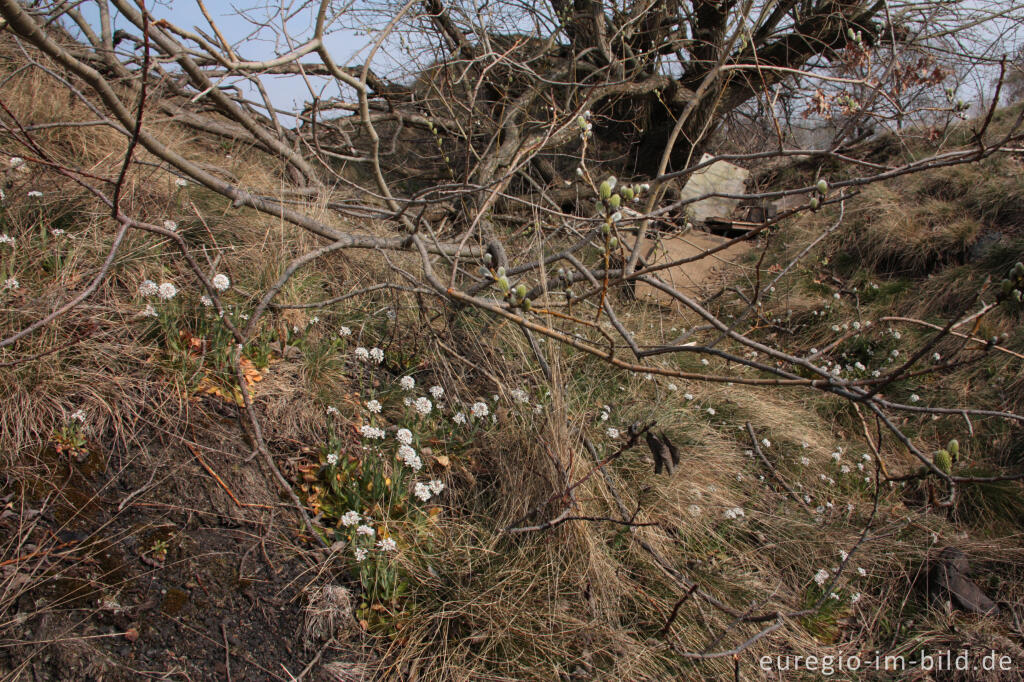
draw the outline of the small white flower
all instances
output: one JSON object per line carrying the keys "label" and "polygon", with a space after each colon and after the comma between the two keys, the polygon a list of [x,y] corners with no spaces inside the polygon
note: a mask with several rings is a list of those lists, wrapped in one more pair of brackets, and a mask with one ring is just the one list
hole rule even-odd
{"label": "small white flower", "polygon": [[765,438],[761,440],[763,447],[767,448],[771,448],[771,443],[769,439]]}
{"label": "small white flower", "polygon": [[814,576],[814,580],[819,586],[823,586],[823,585],[830,576],[830,574],[827,570],[823,569],[819,569]]}
{"label": "small white flower", "polygon": [[608,420],[610,416],[608,411],[602,411],[599,415],[599,420],[600,422],[604,422]]}
{"label": "small white flower", "polygon": [[16,169],[24,165],[26,162],[24,158],[16,156],[12,156],[9,160],[10,167],[13,169]]}
{"label": "small white flower", "polygon": [[460,411],[454,415],[453,420],[456,424],[466,424],[467,420],[465,413]]}
{"label": "small white flower", "polygon": [[440,494],[445,488],[445,484],[441,481],[437,479],[431,479],[428,484],[432,493],[436,495]]}
{"label": "small white flower", "polygon": [[140,284],[138,291],[140,295],[144,297],[150,297],[158,294],[159,288],[157,284],[151,280],[147,279]]}
{"label": "small white flower", "polygon": [[849,474],[851,470],[849,466],[844,464],[840,467],[840,472],[843,474]]}
{"label": "small white flower", "polygon": [[863,577],[867,575],[867,574],[866,570],[862,567],[858,567],[857,570],[858,574]]}
{"label": "small white flower", "polygon": [[428,485],[420,482],[417,482],[414,487],[414,495],[423,502],[427,502],[432,496],[432,491]]}
{"label": "small white flower", "polygon": [[4,289],[17,290],[21,287],[19,281],[15,278],[11,277],[4,281]]}
{"label": "small white flower", "polygon": [[529,397],[528,393],[524,390],[520,388],[517,388],[510,391],[510,395],[513,400],[514,401],[522,404],[529,403]]}
{"label": "small white flower", "polygon": [[620,433],[618,429],[614,427],[609,427],[606,432],[608,437],[612,439],[616,439],[619,437]]}
{"label": "small white flower", "polygon": [[810,460],[806,456],[802,456],[799,460],[802,466],[807,466],[810,464]]}
{"label": "small white flower", "polygon": [[163,300],[171,300],[177,295],[178,291],[175,285],[169,282],[163,282],[158,289],[158,296]]}
{"label": "small white flower", "polygon": [[354,551],[354,557],[356,562],[359,563],[363,562],[367,558],[368,552],[365,548],[356,548]]}
{"label": "small white flower", "polygon": [[177,178],[175,181],[176,186],[181,187],[186,187],[188,183],[187,179],[181,178]]}
{"label": "small white flower", "polygon": [[357,347],[353,352],[353,353],[357,360],[365,362],[369,360],[369,354],[368,350],[364,347]]}
{"label": "small white flower", "polygon": [[397,544],[393,539],[389,538],[384,538],[377,543],[377,545],[382,551],[387,552],[393,551],[397,548]]}
{"label": "small white flower", "polygon": [[327,415],[331,416],[332,415],[340,415],[339,411],[336,407],[332,406],[327,406],[326,411]]}
{"label": "small white flower", "polygon": [[419,471],[422,467],[422,460],[412,447],[408,445],[401,445],[398,450],[398,456],[403,460],[404,464],[415,471]]}
{"label": "small white flower", "polygon": [[932,358],[935,362],[939,362],[941,359],[941,355],[937,352],[933,354]]}
{"label": "small white flower", "polygon": [[87,421],[87,416],[84,410],[78,409],[71,415],[71,419],[83,424]]}
{"label": "small white flower", "polygon": [[896,358],[900,356],[900,351],[897,349],[893,349],[890,354],[891,358]]}
{"label": "small white flower", "polygon": [[716,415],[716,410],[712,407],[708,407],[707,409],[707,413],[712,416]]}
{"label": "small white flower", "polygon": [[673,383],[669,383],[667,386],[667,390],[674,392],[678,390],[678,389],[677,385]]}
{"label": "small white flower", "polygon": [[435,400],[440,400],[444,395],[444,388],[438,385],[435,385],[429,388],[429,392]]}
{"label": "small white flower", "polygon": [[901,338],[901,333],[897,331],[893,330],[892,335],[896,340],[900,340]]}
{"label": "small white flower", "polygon": [[371,526],[363,524],[357,527],[356,534],[361,535],[365,535],[371,537],[375,536],[376,532]]}
{"label": "small white flower", "polygon": [[684,393],[684,395],[683,396],[685,400],[690,401],[694,400],[694,395],[690,393]]}
{"label": "small white flower", "polygon": [[349,337],[352,333],[351,329],[347,326],[341,326],[338,332],[339,336],[344,337]]}
{"label": "small white flower", "polygon": [[386,434],[385,434],[384,430],[370,425],[362,425],[360,429],[362,436],[369,439],[384,439]]}
{"label": "small white flower", "polygon": [[400,378],[399,383],[400,388],[405,391],[411,391],[415,386],[415,379],[411,376],[404,376]]}
{"label": "small white flower", "polygon": [[374,399],[367,402],[366,406],[369,412],[376,414],[380,413],[382,409],[381,403],[377,400]]}
{"label": "small white flower", "polygon": [[338,461],[338,454],[332,452],[327,455],[326,459],[328,464],[332,466],[336,465]]}
{"label": "small white flower", "polygon": [[858,361],[854,363],[854,368],[858,370],[859,371],[865,371],[867,367],[860,362]]}
{"label": "small white flower", "polygon": [[33,191],[29,191],[27,194],[28,197],[35,198],[42,197],[43,195],[44,194],[40,191],[34,190]]}
{"label": "small white flower", "polygon": [[700,506],[695,504],[691,504],[688,508],[689,513],[693,516],[700,516],[702,511]]}
{"label": "small white flower", "polygon": [[212,307],[213,303],[212,299],[206,295],[201,295],[200,300],[201,304],[205,307]]}
{"label": "small white flower", "polygon": [[222,292],[227,290],[231,285],[228,276],[222,273],[217,273],[212,280],[212,284],[215,289]]}
{"label": "small white flower", "polygon": [[479,418],[486,417],[489,413],[489,409],[486,403],[477,401],[470,408],[470,414],[475,418]]}
{"label": "small white flower", "polygon": [[177,230],[178,226],[176,222],[172,220],[163,220],[163,227],[167,230],[174,232]]}
{"label": "small white flower", "polygon": [[66,234],[66,230],[58,228],[54,228],[50,230],[51,235],[55,237],[60,237]]}
{"label": "small white flower", "polygon": [[0,235],[0,244],[9,244],[13,246],[16,242],[15,238],[11,237],[5,233]]}
{"label": "small white flower", "polygon": [[416,399],[413,404],[416,411],[421,415],[428,415],[432,410],[433,406],[430,400],[424,396]]}
{"label": "small white flower", "polygon": [[840,550],[839,554],[841,558],[841,560],[845,562],[848,558],[848,556],[849,556],[847,552],[843,550]]}
{"label": "small white flower", "polygon": [[405,428],[397,430],[396,439],[400,444],[408,446],[412,444],[413,440],[413,436],[410,430]]}
{"label": "small white flower", "polygon": [[920,401],[920,397],[915,393],[910,395],[909,400],[911,403],[915,403]]}
{"label": "small white flower", "polygon": [[850,600],[851,604],[856,604],[861,598],[861,593],[858,592],[851,596]]}
{"label": "small white flower", "polygon": [[726,509],[723,514],[726,519],[734,519],[745,516],[744,510],[740,507],[733,507],[735,508]]}
{"label": "small white flower", "polygon": [[830,598],[835,600],[839,600],[839,596],[837,593],[833,592],[831,593],[830,594]]}
{"label": "small white flower", "polygon": [[369,350],[369,355],[370,359],[376,364],[381,364],[384,359],[384,352],[379,348],[375,347]]}
{"label": "small white flower", "polygon": [[341,516],[341,522],[345,527],[350,527],[359,523],[361,519],[361,517],[359,513],[351,509]]}
{"label": "small white flower", "polygon": [[841,453],[840,451],[836,451],[830,454],[831,457],[834,461],[839,462],[841,458]]}
{"label": "small white flower", "polygon": [[141,317],[158,317],[158,314],[154,307],[150,304],[146,304],[146,305],[140,313]]}
{"label": "small white flower", "polygon": [[709,366],[709,362],[707,358],[701,358],[701,364],[705,366]]}

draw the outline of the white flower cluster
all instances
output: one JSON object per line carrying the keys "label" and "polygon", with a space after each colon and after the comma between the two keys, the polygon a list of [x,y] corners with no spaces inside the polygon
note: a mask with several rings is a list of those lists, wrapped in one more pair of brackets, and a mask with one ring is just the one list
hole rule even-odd
{"label": "white flower cluster", "polygon": [[422,460],[413,448],[409,445],[402,444],[398,450],[398,455],[402,460],[404,464],[415,471],[419,471],[422,467]]}
{"label": "white flower cluster", "polygon": [[819,569],[814,576],[814,580],[819,586],[823,586],[830,576],[830,573],[825,569]]}
{"label": "white flower cluster", "polygon": [[619,438],[620,434],[619,430],[614,427],[609,427],[606,432],[608,437],[611,439],[615,439]]}
{"label": "white flower cluster", "polygon": [[433,479],[427,483],[417,482],[414,487],[414,495],[423,502],[428,502],[434,496],[439,494],[444,490],[445,486],[443,482],[437,479]]}
{"label": "white flower cluster", "polygon": [[510,391],[510,395],[513,401],[517,403],[526,404],[530,402],[529,396],[527,392],[521,388],[517,388]]}
{"label": "white flower cluster", "polygon": [[399,385],[402,390],[407,391],[411,391],[415,386],[415,379],[411,376],[403,376],[399,381]]}
{"label": "white flower cluster", "polygon": [[742,507],[734,507],[726,510],[723,514],[726,519],[735,519],[745,517],[745,513]]}
{"label": "white flower cluster", "polygon": [[0,244],[9,244],[13,247],[16,241],[15,238],[11,237],[5,233],[0,234]]}
{"label": "white flower cluster", "polygon": [[359,523],[361,519],[361,517],[359,513],[351,509],[341,516],[341,522],[344,526],[349,527],[353,526]]}
{"label": "white flower cluster", "polygon": [[429,388],[429,392],[434,399],[435,400],[440,400],[444,395],[444,388],[438,385],[434,385]]}
{"label": "white flower cluster", "polygon": [[416,399],[413,404],[416,411],[421,415],[426,416],[432,411],[433,407],[432,403],[429,398],[424,396]]}
{"label": "white flower cluster", "polygon": [[163,227],[167,230],[173,232],[177,231],[178,227],[177,223],[172,220],[163,220]]}
{"label": "white flower cluster", "polygon": [[474,403],[470,408],[470,413],[473,418],[485,418],[489,413],[489,409],[486,403],[479,401]]}
{"label": "white flower cluster", "polygon": [[326,458],[327,462],[331,467],[337,465],[338,459],[338,454],[333,452],[328,454]]}
{"label": "white flower cluster", "polygon": [[396,435],[396,439],[403,445],[411,446],[413,440],[413,436],[410,430],[406,428],[402,428],[397,431]]}
{"label": "white flower cluster", "polygon": [[347,326],[340,326],[338,333],[340,337],[349,337],[352,333],[351,329]]}
{"label": "white flower cluster", "polygon": [[218,291],[222,292],[227,290],[231,285],[230,280],[226,274],[218,273],[213,277],[212,282],[213,287]]}
{"label": "white flower cluster", "polygon": [[381,364],[384,359],[384,352],[379,348],[375,347],[368,350],[364,347],[357,347],[354,351],[355,357],[359,360],[365,362],[371,361],[375,364]]}
{"label": "white flower cluster", "polygon": [[384,439],[386,435],[383,429],[369,425],[363,425],[359,428],[361,433],[364,438],[381,440]]}
{"label": "white flower cluster", "polygon": [[15,278],[11,277],[12,278],[7,278],[4,282],[4,288],[14,291],[19,289],[20,285],[19,281]]}
{"label": "white flower cluster", "polygon": [[376,399],[372,399],[366,403],[367,410],[371,413],[376,414],[380,414],[382,410],[382,406],[380,402]]}

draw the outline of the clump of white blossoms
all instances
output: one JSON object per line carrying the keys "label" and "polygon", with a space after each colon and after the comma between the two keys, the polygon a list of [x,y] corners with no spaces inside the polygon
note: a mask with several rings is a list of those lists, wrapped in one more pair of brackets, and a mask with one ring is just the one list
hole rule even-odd
{"label": "clump of white blossoms", "polygon": [[6,279],[4,283],[4,288],[11,290],[16,290],[20,288],[20,282],[15,278],[11,277]]}
{"label": "clump of white blossoms", "polygon": [[382,409],[381,403],[378,400],[374,399],[367,402],[366,406],[369,412],[376,414],[381,413]]}
{"label": "clump of white blossoms", "polygon": [[340,326],[338,333],[340,337],[349,337],[352,333],[351,329],[347,326]]}
{"label": "clump of white blossoms", "polygon": [[141,317],[157,317],[159,316],[157,312],[151,304],[147,304],[140,313]]}
{"label": "clump of white blossoms", "polygon": [[369,425],[362,425],[360,429],[362,436],[369,439],[384,439],[386,435],[383,429]]}
{"label": "clump of white blossoms", "polygon": [[356,534],[361,535],[365,535],[371,537],[375,536],[376,532],[371,526],[363,524],[357,527]]}
{"label": "clump of white blossoms", "polygon": [[356,562],[360,563],[366,559],[368,554],[367,550],[363,548],[356,548],[354,551],[354,557]]}
{"label": "clump of white blossoms", "polygon": [[158,296],[163,300],[171,300],[178,294],[178,290],[174,284],[169,282],[163,282],[158,289]]}
{"label": "clump of white blossoms", "polygon": [[611,439],[616,439],[619,437],[620,433],[618,429],[614,427],[609,427],[606,432],[608,437]]}
{"label": "clump of white blossoms", "polygon": [[379,541],[378,541],[377,545],[382,551],[387,552],[394,551],[397,547],[397,543],[391,538],[385,538]]}
{"label": "clump of white blossoms", "polygon": [[352,352],[358,361],[359,360],[366,363],[369,359],[369,354],[368,350],[364,347],[358,347]]}
{"label": "clump of white blossoms", "polygon": [[432,410],[433,406],[429,398],[421,397],[415,400],[413,404],[416,411],[423,416],[428,415]]}
{"label": "clump of white blossoms", "polygon": [[765,438],[761,440],[763,447],[767,448],[771,448],[771,443],[769,439]]}
{"label": "clump of white blossoms", "polygon": [[172,220],[163,220],[163,227],[167,230],[174,232],[177,230],[178,226],[176,222]]}
{"label": "clump of white blossoms", "polygon": [[335,415],[339,415],[340,413],[338,409],[334,406],[328,406],[326,409],[326,413],[328,416]]}
{"label": "clump of white blossoms", "polygon": [[823,586],[826,581],[830,577],[830,573],[824,569],[819,569],[814,576],[814,580],[819,586]]}
{"label": "clump of white blossoms", "polygon": [[34,190],[29,192],[28,191],[27,196],[31,198],[38,198],[43,196],[43,193],[40,191]]}
{"label": "clump of white blossoms", "polygon": [[419,471],[422,467],[422,460],[411,446],[402,444],[398,450],[398,455],[402,460],[404,464],[415,471]]}
{"label": "clump of white blossoms", "polygon": [[351,509],[341,516],[341,522],[345,527],[350,527],[359,523],[361,519],[361,517],[359,513]]}
{"label": "clump of white blossoms", "polygon": [[465,413],[460,411],[453,416],[453,421],[457,424],[465,424],[467,420]]}
{"label": "clump of white blossoms", "polygon": [[180,187],[182,188],[187,186],[188,185],[188,181],[186,179],[182,178],[177,178],[175,181],[176,186]]}
{"label": "clump of white blossoms", "polygon": [[5,233],[0,234],[0,244],[9,244],[13,247],[16,242],[15,238],[11,237]]}
{"label": "clump of white blossoms", "polygon": [[410,430],[406,428],[402,428],[397,431],[396,435],[396,439],[400,444],[405,445],[411,445],[413,441],[413,436]]}
{"label": "clump of white blossoms", "polygon": [[216,290],[222,292],[227,290],[231,285],[230,280],[226,274],[218,273],[213,278],[211,283]]}
{"label": "clump of white blossoms", "polygon": [[712,407],[708,407],[707,409],[707,413],[712,416],[716,415],[716,410]]}
{"label": "clump of white blossoms", "polygon": [[529,403],[529,396],[527,392],[521,388],[517,388],[510,391],[510,395],[513,400],[514,401],[522,404]]}
{"label": "clump of white blossoms", "polygon": [[429,388],[429,392],[435,400],[440,400],[444,395],[444,388],[438,385],[434,385]]}
{"label": "clump of white blossoms", "polygon": [[489,413],[489,409],[486,403],[479,401],[473,404],[470,408],[470,413],[473,418],[481,418],[486,417]]}
{"label": "clump of white blossoms", "polygon": [[384,359],[384,353],[382,349],[375,347],[369,350],[369,355],[370,359],[376,364],[381,364]]}
{"label": "clump of white blossoms", "polygon": [[441,481],[437,479],[432,479],[428,484],[433,494],[436,495],[440,494],[445,488],[445,484]]}
{"label": "clump of white blossoms", "polygon": [[338,454],[332,452],[327,455],[326,459],[328,464],[332,466],[336,465],[338,461]]}
{"label": "clump of white blossoms", "polygon": [[414,487],[414,495],[422,502],[428,502],[433,495],[429,486],[425,483],[417,482]]}
{"label": "clump of white blossoms", "polygon": [[87,415],[84,410],[78,409],[70,416],[71,420],[77,421],[81,424],[84,424],[87,420]]}
{"label": "clump of white blossoms", "polygon": [[144,297],[151,297],[158,294],[159,288],[157,284],[152,280],[146,279],[139,286],[138,293]]}
{"label": "clump of white blossoms", "polygon": [[741,517],[745,517],[745,511],[740,507],[733,507],[735,508],[726,509],[723,514],[726,519],[736,519]]}
{"label": "clump of white blossoms", "polygon": [[411,391],[415,386],[415,379],[411,376],[403,376],[399,381],[399,385],[402,390],[407,391]]}

